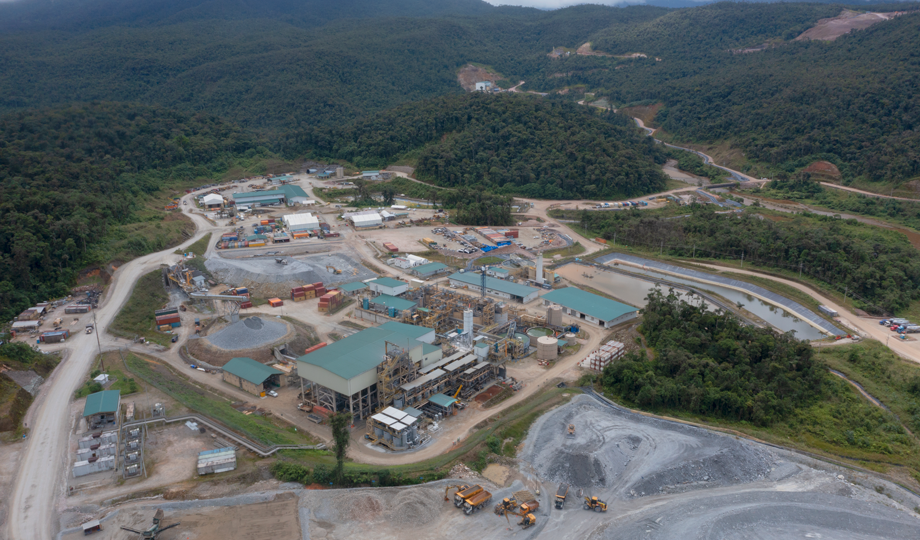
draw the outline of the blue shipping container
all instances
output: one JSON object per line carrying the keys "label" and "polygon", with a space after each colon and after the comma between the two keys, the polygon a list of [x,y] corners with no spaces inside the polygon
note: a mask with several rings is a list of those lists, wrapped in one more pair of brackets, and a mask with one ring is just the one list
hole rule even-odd
{"label": "blue shipping container", "polygon": [[181,327],[181,323],[179,322],[175,322],[170,324],[170,326],[173,328]]}

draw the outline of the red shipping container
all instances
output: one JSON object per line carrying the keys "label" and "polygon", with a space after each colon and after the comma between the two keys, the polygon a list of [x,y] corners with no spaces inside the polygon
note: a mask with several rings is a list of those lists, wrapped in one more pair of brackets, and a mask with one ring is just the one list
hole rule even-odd
{"label": "red shipping container", "polygon": [[317,283],[313,283],[314,288],[320,288],[324,286],[323,282],[315,282]]}
{"label": "red shipping container", "polygon": [[240,303],[240,308],[242,309],[251,308],[252,306],[252,302],[248,301]]}
{"label": "red shipping container", "polygon": [[306,349],[304,354],[308,354],[326,346],[328,344],[325,342],[321,342],[321,343]]}
{"label": "red shipping container", "polygon": [[302,288],[304,292],[311,291],[315,290],[314,289],[314,285],[310,284],[303,287]]}

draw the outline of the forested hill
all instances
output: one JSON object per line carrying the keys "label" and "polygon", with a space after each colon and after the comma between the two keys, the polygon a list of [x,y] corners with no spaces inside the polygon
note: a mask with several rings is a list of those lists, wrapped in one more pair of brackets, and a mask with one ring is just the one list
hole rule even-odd
{"label": "forested hill", "polygon": [[207,0],[67,0],[63,2],[51,0],[20,0],[16,2],[0,2],[0,31],[17,32],[54,29],[80,32],[92,29],[114,26],[142,27],[168,25],[191,21],[272,19],[302,27],[321,26],[337,19],[360,19],[401,16],[408,17],[431,17],[449,15],[477,15],[494,11],[493,6],[481,0]]}
{"label": "forested hill", "polygon": [[435,99],[403,106],[336,130],[318,129],[301,134],[297,144],[318,158],[330,157],[349,161],[365,168],[379,168],[410,155],[416,159],[416,177],[444,186],[482,188],[496,192],[543,198],[594,198],[629,197],[663,190],[666,182],[659,165],[666,161],[662,149],[640,131],[627,116],[562,102],[556,102],[529,95],[472,93]]}
{"label": "forested hill", "polygon": [[226,168],[231,157],[258,152],[252,138],[234,126],[205,115],[192,115],[136,105],[102,103],[12,115],[0,118],[0,226],[0,319],[8,320],[31,302],[67,295],[77,271],[89,264],[102,264],[109,260],[101,248],[107,241],[123,241],[130,256],[166,248],[161,238],[132,237],[119,227],[137,220],[137,210],[144,196],[155,193],[176,178],[192,179],[210,174],[216,169]]}
{"label": "forested hill", "polygon": [[[840,15],[842,6],[797,4],[721,4],[671,12],[647,23],[601,30],[590,38],[595,49],[613,55],[644,53],[648,58],[629,59],[575,56],[561,59],[532,79],[533,89],[548,92],[574,86],[608,99],[613,105],[663,103],[655,124],[682,141],[701,143],[727,143],[740,148],[748,160],[792,173],[819,159],[831,161],[841,169],[845,182],[853,179],[906,181],[920,174],[920,103],[916,89],[920,83],[920,15],[917,11],[838,38],[831,42],[794,40],[819,19]],[[917,2],[872,7],[886,11],[919,9]]]}

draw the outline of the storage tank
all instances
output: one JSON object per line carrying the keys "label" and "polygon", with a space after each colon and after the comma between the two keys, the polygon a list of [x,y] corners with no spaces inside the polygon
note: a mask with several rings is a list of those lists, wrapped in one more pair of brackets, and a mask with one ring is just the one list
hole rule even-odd
{"label": "storage tank", "polygon": [[557,358],[558,350],[558,341],[556,338],[548,336],[544,336],[537,339],[537,359],[542,360],[552,360]]}
{"label": "storage tank", "polygon": [[547,324],[553,326],[562,326],[562,307],[557,305],[553,305],[548,308],[546,316]]}
{"label": "storage tank", "polygon": [[468,334],[473,332],[474,325],[473,320],[473,310],[468,309],[463,311],[463,333]]}
{"label": "storage tank", "polygon": [[539,327],[533,327],[527,330],[527,334],[533,338],[538,338],[544,336],[553,335],[553,331],[547,328]]}

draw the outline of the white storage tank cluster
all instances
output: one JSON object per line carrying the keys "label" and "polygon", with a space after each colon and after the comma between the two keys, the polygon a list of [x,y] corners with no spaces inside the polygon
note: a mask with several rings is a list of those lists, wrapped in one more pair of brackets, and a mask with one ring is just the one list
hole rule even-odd
{"label": "white storage tank cluster", "polygon": [[537,339],[537,359],[542,360],[552,360],[557,358],[558,352],[558,339],[550,336],[542,336]]}

